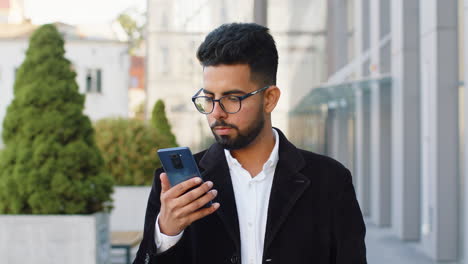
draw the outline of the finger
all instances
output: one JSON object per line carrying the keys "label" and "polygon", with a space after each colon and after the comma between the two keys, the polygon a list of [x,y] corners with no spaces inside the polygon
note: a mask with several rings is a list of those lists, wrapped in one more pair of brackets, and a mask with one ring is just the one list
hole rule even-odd
{"label": "finger", "polygon": [[194,212],[198,210],[207,204],[214,199],[217,195],[217,190],[211,190],[204,195],[198,199],[192,202],[186,206],[182,208],[181,209],[181,215],[189,215]]}
{"label": "finger", "polygon": [[202,218],[215,212],[220,206],[220,204],[218,203],[214,203],[208,208],[204,208],[196,211],[189,215],[188,217],[190,224]]}
{"label": "finger", "polygon": [[166,192],[171,188],[170,183],[168,179],[167,174],[163,172],[163,173],[160,174],[161,186],[161,193],[165,193]]}
{"label": "finger", "polygon": [[185,193],[190,189],[200,184],[202,181],[200,177],[194,177],[178,184],[167,191],[167,195],[175,198],[180,196]]}
{"label": "finger", "polygon": [[178,206],[182,207],[193,202],[198,199],[205,194],[213,187],[213,183],[211,181],[207,181],[198,187],[184,194],[177,199],[177,202]]}

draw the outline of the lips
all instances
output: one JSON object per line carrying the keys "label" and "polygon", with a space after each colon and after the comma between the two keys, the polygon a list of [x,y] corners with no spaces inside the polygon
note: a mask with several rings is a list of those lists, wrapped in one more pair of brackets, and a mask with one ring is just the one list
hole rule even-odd
{"label": "lips", "polygon": [[233,128],[227,127],[215,127],[213,130],[217,133],[215,134],[222,135],[228,135],[232,129]]}

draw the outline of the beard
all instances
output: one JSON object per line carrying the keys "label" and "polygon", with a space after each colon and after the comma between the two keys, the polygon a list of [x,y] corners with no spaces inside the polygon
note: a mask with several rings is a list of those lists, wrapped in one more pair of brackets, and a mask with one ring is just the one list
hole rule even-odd
{"label": "beard", "polygon": [[[260,133],[264,126],[265,120],[264,116],[262,111],[260,111],[256,119],[258,121],[250,125],[245,131],[241,132],[238,127],[232,124],[228,124],[223,120],[217,120],[212,124],[210,126],[217,143],[221,145],[224,149],[231,150],[236,150],[241,149],[247,146],[254,141],[254,140]],[[238,131],[237,136],[231,137],[227,135],[217,135],[214,131],[215,126],[220,126],[233,128]]]}

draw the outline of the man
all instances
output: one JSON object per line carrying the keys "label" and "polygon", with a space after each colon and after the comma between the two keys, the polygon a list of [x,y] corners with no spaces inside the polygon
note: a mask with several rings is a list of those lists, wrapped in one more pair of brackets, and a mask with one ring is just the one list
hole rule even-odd
{"label": "man", "polygon": [[[271,114],[280,98],[280,91],[276,84],[278,57],[275,43],[267,28],[256,24],[234,24],[221,25],[209,34],[198,49],[197,56],[203,66],[203,86],[192,99],[198,111],[205,114],[217,142],[208,149],[195,155],[204,183],[198,178],[193,178],[173,187],[169,183],[167,176],[161,169],[157,170],[148,203],[145,222],[144,236],[134,263],[166,263],[203,264],[240,263],[244,264],[277,263],[299,264],[304,263],[366,263],[364,238],[365,227],[359,206],[357,202],[349,171],[336,161],[324,156],[298,149],[287,140],[281,131],[272,127]],[[210,201],[214,201],[209,208],[202,207]]]}

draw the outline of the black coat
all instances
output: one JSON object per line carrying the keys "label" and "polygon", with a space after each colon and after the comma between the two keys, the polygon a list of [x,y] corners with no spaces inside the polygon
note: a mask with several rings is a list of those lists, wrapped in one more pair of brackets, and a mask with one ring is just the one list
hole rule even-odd
{"label": "black coat", "polygon": [[[288,141],[278,129],[280,137],[279,144],[279,159],[274,176],[269,205],[264,244],[263,263],[300,264],[304,263],[329,264],[366,264],[365,226],[352,183],[351,174],[345,167],[333,159],[306,151],[298,149]],[[240,234],[234,194],[228,166],[223,149],[220,145],[214,144],[209,149],[195,155],[201,171],[203,179],[212,181],[219,194],[213,201],[220,203],[220,208],[214,213],[193,223],[185,231],[180,241],[166,252],[157,255],[154,239],[155,222],[160,206],[160,183],[159,176],[161,169],[156,170],[153,184],[148,203],[145,220],[144,237],[139,249],[134,263],[180,264],[209,264],[240,263]]]}

